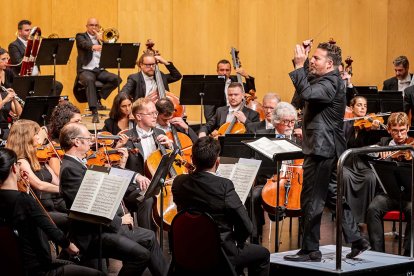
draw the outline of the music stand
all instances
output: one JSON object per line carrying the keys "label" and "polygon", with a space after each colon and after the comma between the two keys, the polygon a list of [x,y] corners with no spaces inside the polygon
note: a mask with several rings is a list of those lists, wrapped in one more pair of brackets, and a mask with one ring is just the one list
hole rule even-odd
{"label": "music stand", "polygon": [[51,93],[53,82],[53,75],[43,75],[41,76],[14,76],[13,83],[12,87],[19,97],[24,100],[29,96],[49,96]]}
{"label": "music stand", "polygon": [[53,90],[55,96],[56,94],[56,65],[66,65],[68,61],[74,44],[75,38],[43,38],[40,45],[39,51],[36,58],[36,65],[53,65]]}
{"label": "music stand", "polygon": [[404,107],[403,91],[389,90],[382,90],[384,91],[379,91],[378,94],[380,105],[381,112],[400,112],[404,111]]}
{"label": "music stand", "polygon": [[137,58],[140,46],[140,43],[104,43],[102,46],[102,50],[101,54],[99,68],[117,68],[118,72],[118,94],[120,91],[120,68],[135,68]]}
{"label": "music stand", "polygon": [[169,170],[175,160],[177,154],[179,153],[180,149],[173,149],[173,151],[162,156],[162,158],[153,177],[152,176],[151,182],[144,196],[143,200],[154,197],[160,194],[160,222],[161,220],[160,227],[160,247],[163,248],[163,208],[164,196],[161,190],[164,187],[166,178]]}
{"label": "music stand", "polygon": [[42,126],[46,126],[53,110],[58,104],[60,97],[58,96],[38,96],[36,97],[28,97],[26,98],[22,113],[20,117],[22,119],[26,119],[31,120],[36,122]]}
{"label": "music stand", "polygon": [[225,104],[224,92],[225,86],[225,76],[211,75],[184,75],[182,79],[181,85],[180,96],[180,103],[184,105],[201,105],[200,118],[200,129],[202,125],[203,111],[203,105],[217,105],[217,106]]}

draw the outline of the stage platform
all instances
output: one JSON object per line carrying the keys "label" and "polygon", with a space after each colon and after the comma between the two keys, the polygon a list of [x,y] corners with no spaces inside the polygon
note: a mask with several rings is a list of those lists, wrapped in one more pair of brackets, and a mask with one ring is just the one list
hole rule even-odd
{"label": "stage platform", "polygon": [[309,273],[306,275],[373,275],[380,276],[385,275],[389,276],[394,275],[411,275],[414,270],[414,259],[407,257],[396,255],[388,254],[372,251],[366,251],[354,259],[348,259],[344,257],[352,250],[348,247],[342,247],[342,256],[341,271],[336,271],[336,261],[335,259],[336,245],[328,245],[319,247],[322,253],[322,262],[295,262],[285,261],[282,257],[286,255],[295,254],[299,249],[271,254],[270,260],[271,264],[271,271],[270,275],[283,275],[284,272],[301,273]]}

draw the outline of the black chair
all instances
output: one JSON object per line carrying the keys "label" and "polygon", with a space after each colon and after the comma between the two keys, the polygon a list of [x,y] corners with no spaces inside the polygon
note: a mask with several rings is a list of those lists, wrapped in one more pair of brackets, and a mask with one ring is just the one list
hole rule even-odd
{"label": "black chair", "polygon": [[229,261],[221,245],[220,233],[217,225],[212,217],[206,213],[191,209],[192,210],[184,210],[178,213],[173,219],[169,233],[170,250],[172,257],[171,263],[168,275],[237,275],[234,267]]}
{"label": "black chair", "polygon": [[[82,84],[79,81],[77,77],[76,76],[75,84],[74,82],[73,92],[76,99],[79,103],[83,103],[87,102],[86,89],[86,87]],[[102,88],[104,84],[103,83],[99,81],[95,81],[96,91],[99,100],[99,93]]]}
{"label": "black chair", "polygon": [[3,222],[0,222],[0,239],[1,243],[0,248],[0,259],[1,275],[14,275],[19,276],[25,274],[23,270],[22,256],[19,244],[17,231],[16,233],[11,226]]}

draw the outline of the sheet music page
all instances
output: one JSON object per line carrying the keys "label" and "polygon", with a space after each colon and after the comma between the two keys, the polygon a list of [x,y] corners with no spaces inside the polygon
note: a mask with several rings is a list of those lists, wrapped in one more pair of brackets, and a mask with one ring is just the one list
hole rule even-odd
{"label": "sheet music page", "polygon": [[233,182],[235,189],[241,200],[244,204],[249,194],[251,188],[253,184],[261,164],[261,160],[245,159],[241,158],[239,162],[235,166],[230,178]]}
{"label": "sheet music page", "polygon": [[125,177],[129,179],[130,182],[135,174],[135,172],[130,170],[117,168],[113,167],[111,167],[111,169],[109,173],[109,175],[114,175],[122,177]]}
{"label": "sheet music page", "polygon": [[235,166],[235,164],[224,164],[220,163],[216,173],[217,173],[218,176],[225,178],[230,179],[230,177]]}
{"label": "sheet music page", "polygon": [[95,200],[97,194],[103,178],[105,177],[106,173],[91,170],[87,170],[80,187],[74,201],[70,210],[85,213],[89,213]]}
{"label": "sheet music page", "polygon": [[273,158],[274,154],[279,153],[298,151],[302,151],[300,150],[302,149],[285,140],[271,140],[265,137],[263,137],[255,141],[246,143],[248,145],[252,147],[256,150],[270,159],[273,160]]}

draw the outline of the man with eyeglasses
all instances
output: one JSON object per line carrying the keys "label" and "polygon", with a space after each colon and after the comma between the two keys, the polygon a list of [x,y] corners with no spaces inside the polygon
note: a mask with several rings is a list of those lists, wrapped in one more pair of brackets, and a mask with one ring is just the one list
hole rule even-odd
{"label": "man with eyeglasses", "polygon": [[137,60],[137,65],[140,69],[139,73],[132,74],[128,76],[127,82],[122,89],[121,92],[124,92],[128,94],[132,97],[134,101],[139,98],[146,97],[150,98],[155,103],[159,97],[158,94],[157,81],[159,81],[155,79],[155,67],[156,63],[164,64],[169,72],[167,75],[161,72],[162,80],[165,90],[169,91],[169,84],[179,80],[183,77],[178,70],[171,61],[165,60],[162,56],[158,55],[154,55],[150,53],[145,53]]}
{"label": "man with eyeglasses", "polygon": [[[106,99],[118,86],[118,82],[121,83],[122,81],[116,74],[108,72],[105,68],[100,68],[100,62],[102,47],[102,36],[98,19],[94,18],[88,18],[86,25],[86,32],[76,34],[76,45],[78,53],[77,60],[77,76],[75,80],[74,89],[75,97],[79,90],[79,84],[83,85],[86,89],[86,96],[89,109],[92,113],[93,117],[92,122],[97,123],[99,122],[98,110],[104,110],[107,108],[101,104],[101,99]],[[96,86],[96,81],[102,82],[102,87],[98,94]],[[79,97],[83,97],[80,94]]]}
{"label": "man with eyeglasses", "polygon": [[[10,67],[16,76],[20,74],[21,67],[21,63],[24,57],[27,45],[31,30],[32,30],[31,21],[24,19],[19,21],[17,27],[18,28],[17,33],[17,39],[9,44],[8,49],[10,56],[10,60],[12,64],[17,66]],[[58,81],[55,81],[55,85],[56,95],[60,95],[63,89],[62,83]],[[34,65],[32,73],[32,76],[37,76],[40,72],[40,66]],[[51,94],[53,91],[53,87],[51,87]]]}
{"label": "man with eyeglasses", "polygon": [[265,120],[263,120],[259,122],[254,122],[247,124],[246,125],[247,131],[250,133],[271,133],[273,129],[274,131],[274,126],[272,122],[272,114],[277,105],[281,100],[280,96],[278,94],[274,93],[268,93],[264,95],[262,102],[262,106],[264,110],[265,114]]}
{"label": "man with eyeglasses", "polygon": [[[385,193],[381,187],[379,187],[380,190],[370,203],[367,211],[366,218],[368,229],[370,243],[373,251],[385,252],[384,234],[382,218],[388,211],[395,210],[400,210],[400,201],[390,197],[389,195]],[[392,137],[383,137],[377,145],[379,146],[400,145],[407,144],[408,139],[412,140],[408,137],[409,123],[408,116],[402,112],[397,112],[390,115],[387,121],[387,129],[391,136]],[[402,201],[403,212],[407,222],[404,239],[404,256],[410,256],[410,239],[411,233],[410,229],[411,225],[411,201]],[[392,156],[392,152],[379,152],[379,158],[387,160],[398,160],[396,155]],[[407,161],[411,163],[411,160],[405,160]]]}

